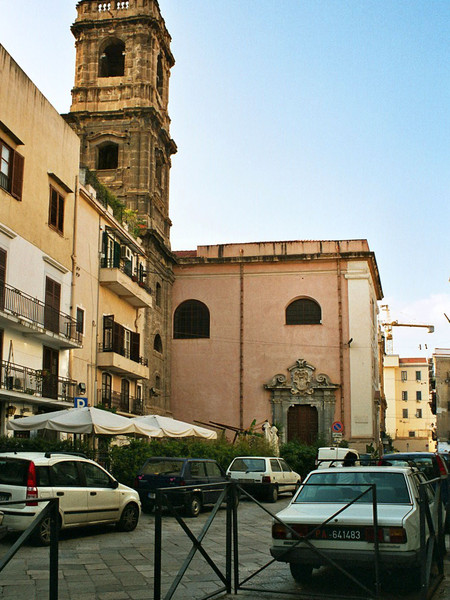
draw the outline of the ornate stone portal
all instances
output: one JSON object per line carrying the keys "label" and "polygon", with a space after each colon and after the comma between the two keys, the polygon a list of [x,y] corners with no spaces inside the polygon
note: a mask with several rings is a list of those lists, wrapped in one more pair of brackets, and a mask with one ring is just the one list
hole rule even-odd
{"label": "ornate stone portal", "polygon": [[335,392],[341,386],[332,383],[326,374],[315,374],[315,367],[309,364],[303,359],[298,359],[295,364],[288,368],[289,375],[277,374],[264,387],[272,392],[272,406],[273,422],[283,424],[283,441],[289,441],[288,436],[290,421],[289,410],[297,406],[310,407],[317,411],[317,420],[316,431],[310,431],[309,439],[318,438],[331,443],[331,428],[335,414]]}

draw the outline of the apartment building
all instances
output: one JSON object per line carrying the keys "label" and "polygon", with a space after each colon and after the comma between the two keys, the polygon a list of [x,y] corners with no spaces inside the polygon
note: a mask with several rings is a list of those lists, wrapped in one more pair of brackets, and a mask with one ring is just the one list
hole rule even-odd
{"label": "apartment building", "polygon": [[79,139],[6,51],[0,46],[0,255],[0,433],[5,434],[8,419],[58,407],[71,407],[78,392],[78,382],[71,374],[69,352],[82,347],[82,337],[73,310],[73,233],[79,158]]}
{"label": "apartment building", "polygon": [[399,451],[423,451],[434,450],[436,445],[433,439],[436,418],[432,413],[430,405],[430,387],[429,364],[427,358],[401,358],[397,355],[386,355],[384,362],[383,372],[384,378],[384,386],[387,404],[386,417],[386,431],[393,441],[394,448]]}
{"label": "apartment building", "polygon": [[[149,379],[149,358],[157,371],[157,363],[163,359],[162,345],[157,333],[153,340],[153,357],[145,356],[143,336],[146,320],[146,309],[152,309],[152,291],[147,285],[146,256],[141,241],[132,235],[128,226],[116,218],[111,207],[97,199],[97,193],[91,185],[81,185],[77,208],[77,217],[74,232],[74,244],[76,251],[74,258],[75,284],[74,301],[79,329],[83,334],[83,348],[73,352],[73,372],[75,377],[82,378],[86,383],[86,396],[90,405],[100,405],[126,415],[144,415],[144,385]],[[85,172],[81,171],[81,180],[84,181]]]}
{"label": "apartment building", "polygon": [[436,438],[439,443],[441,449],[450,452],[450,348],[436,348],[432,356],[433,373],[432,388],[432,397],[434,408],[436,423]]}

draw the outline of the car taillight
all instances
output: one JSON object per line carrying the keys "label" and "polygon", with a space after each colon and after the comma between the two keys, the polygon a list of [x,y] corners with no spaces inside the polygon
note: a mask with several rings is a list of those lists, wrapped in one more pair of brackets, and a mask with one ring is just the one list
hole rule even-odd
{"label": "car taillight", "polygon": [[[272,537],[275,539],[289,539],[296,540],[297,538],[284,524],[277,522],[272,525]],[[303,537],[307,535],[310,529],[310,526],[301,524],[290,524],[290,526],[299,536]]]}
{"label": "car taillight", "polygon": [[271,480],[270,476],[263,476],[262,479],[262,483],[269,484],[271,483]]}
{"label": "car taillight", "polygon": [[[27,479],[27,484],[26,499],[33,498],[38,498],[38,493],[36,477],[36,471],[34,463],[31,460],[28,466]],[[29,506],[37,506],[38,502],[27,502],[26,505]]]}
{"label": "car taillight", "polygon": [[[406,543],[407,537],[405,529],[401,527],[378,527],[378,541],[381,543],[386,543],[399,544]],[[374,527],[366,527],[365,530],[365,541],[372,543],[374,542]]]}
{"label": "car taillight", "polygon": [[437,464],[439,469],[440,475],[441,477],[445,477],[445,479],[448,475],[448,473],[445,465],[442,458],[438,455],[436,455]]}

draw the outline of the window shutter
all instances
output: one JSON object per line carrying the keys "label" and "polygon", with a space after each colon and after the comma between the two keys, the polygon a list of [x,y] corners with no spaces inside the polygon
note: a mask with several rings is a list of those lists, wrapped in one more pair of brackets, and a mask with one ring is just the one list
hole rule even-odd
{"label": "window shutter", "polygon": [[58,194],[58,220],[57,229],[62,233],[63,233],[64,227],[64,197]]}
{"label": "window shutter", "polygon": [[113,267],[115,268],[120,268],[121,250],[120,243],[114,241],[114,248]]}
{"label": "window shutter", "polygon": [[11,192],[16,199],[20,201],[22,200],[23,181],[24,161],[24,157],[18,153],[14,151],[13,160],[12,185]]}
{"label": "window shutter", "polygon": [[130,356],[131,360],[136,361],[134,362],[139,362],[140,339],[140,334],[133,332],[131,332],[131,341]]}
{"label": "window shutter", "polygon": [[113,351],[119,354],[124,355],[124,328],[119,323],[115,322],[113,324]]}

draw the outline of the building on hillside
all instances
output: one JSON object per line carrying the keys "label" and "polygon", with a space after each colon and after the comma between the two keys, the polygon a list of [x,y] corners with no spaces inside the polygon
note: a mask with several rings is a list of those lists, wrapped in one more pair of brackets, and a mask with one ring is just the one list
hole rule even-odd
{"label": "building on hillside", "polygon": [[432,356],[433,373],[432,388],[432,401],[436,422],[436,439],[441,448],[450,452],[450,348],[436,348]]}
{"label": "building on hillside", "polygon": [[380,445],[380,382],[378,360],[377,302],[383,295],[375,257],[365,240],[344,241],[303,241],[199,246],[196,251],[177,252],[173,293],[172,405],[175,416],[188,421],[216,422],[229,427],[247,429],[254,422],[259,426],[267,419],[278,427],[283,440],[297,439],[310,443],[319,439],[326,443],[343,438],[364,451],[368,444]]}
{"label": "building on hillside", "polygon": [[175,64],[170,48],[170,38],[156,0],[139,0],[103,2],[80,0],[77,4],[77,18],[71,29],[76,40],[76,66],[71,111],[64,117],[81,139],[81,165],[95,172],[100,181],[127,205],[128,213],[136,211],[146,255],[146,282],[153,291],[153,310],[147,312],[143,351],[146,356],[152,357],[155,339],[160,340],[163,360],[150,361],[150,378],[144,387],[144,392],[153,412],[170,412],[170,341],[171,295],[174,257],[170,249],[169,180],[172,154],[176,153],[176,145],[170,137],[170,122],[168,111],[170,69]]}
{"label": "building on hillside", "polygon": [[430,451],[435,449],[435,443],[433,439],[436,419],[431,410],[430,403],[430,388],[429,365],[427,358],[401,358],[397,355],[386,355],[384,361],[383,374],[387,406],[386,415],[386,432],[392,439],[394,448],[399,451]]}
{"label": "building on hillside", "polygon": [[[114,217],[112,208],[99,201],[92,185],[81,185],[77,206],[74,239],[74,266],[76,281],[73,300],[76,311],[78,327],[84,338],[83,349],[73,352],[73,375],[86,382],[86,395],[89,405],[99,405],[129,416],[144,415],[146,410],[143,386],[149,379],[149,357],[155,365],[162,361],[161,342],[155,336],[152,357],[145,355],[143,337],[146,316],[152,308],[153,299],[145,277],[146,255],[140,240],[133,237],[125,226]],[[80,179],[84,182],[85,174],[82,170]]]}
{"label": "building on hillside", "polygon": [[73,306],[73,227],[79,163],[79,139],[1,45],[0,47],[0,267],[0,434],[6,434],[6,420],[47,410],[72,406],[79,391],[78,384],[71,371],[70,350],[81,348],[82,340]]}

